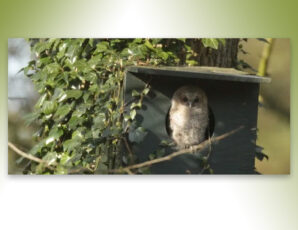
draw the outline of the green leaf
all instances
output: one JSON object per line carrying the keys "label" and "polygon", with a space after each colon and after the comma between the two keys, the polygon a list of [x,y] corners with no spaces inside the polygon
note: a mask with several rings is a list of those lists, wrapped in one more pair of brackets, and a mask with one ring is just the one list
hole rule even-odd
{"label": "green leaf", "polygon": [[56,163],[57,156],[57,152],[49,152],[41,159],[45,161],[50,165],[53,164],[55,161]]}
{"label": "green leaf", "polygon": [[108,48],[109,43],[104,41],[103,41],[99,43],[98,42],[97,47],[95,52],[103,52],[107,50]]}
{"label": "green leaf", "polygon": [[61,119],[67,115],[72,109],[70,105],[66,104],[66,105],[59,106],[54,116],[54,118],[59,119]]}
{"label": "green leaf", "polygon": [[160,146],[161,146],[165,147],[170,145],[171,143],[167,140],[163,140],[160,142]]}
{"label": "green leaf", "polygon": [[91,69],[93,69],[98,65],[101,63],[103,55],[101,53],[99,54],[98,54],[94,56],[88,61],[88,65],[89,65]]}
{"label": "green leaf", "polygon": [[97,84],[95,84],[89,87],[89,91],[93,93],[100,90],[99,89],[99,88]]}
{"label": "green leaf", "polygon": [[194,66],[198,65],[198,62],[194,60],[186,60],[186,62],[188,65],[189,66]]}
{"label": "green leaf", "polygon": [[81,143],[78,138],[71,138],[73,139],[66,140],[63,144],[63,148],[65,152],[69,152],[69,153],[74,150],[79,146],[81,145]]}
{"label": "green leaf", "polygon": [[142,105],[140,101],[138,102],[133,102],[130,107],[130,109],[139,109],[143,106]]}
{"label": "green leaf", "polygon": [[80,104],[80,105],[76,107],[75,111],[73,112],[73,116],[76,116],[81,117],[84,113],[85,115],[87,107],[86,104],[82,103],[84,104]]}
{"label": "green leaf", "polygon": [[71,166],[71,161],[70,163],[71,158],[67,152],[64,152],[61,156],[60,163],[64,166]]}
{"label": "green leaf", "polygon": [[81,97],[83,92],[80,90],[70,90],[66,91],[67,98],[73,98],[77,99]]}
{"label": "green leaf", "polygon": [[86,92],[83,94],[83,99],[85,104],[88,100],[90,96],[91,92]]}
{"label": "green leaf", "polygon": [[65,56],[65,52],[67,48],[67,43],[63,42],[65,43],[61,43],[63,44],[59,45],[59,49],[57,50],[59,50],[56,56],[59,60],[60,59],[64,57]]}
{"label": "green leaf", "polygon": [[56,140],[55,139],[54,137],[49,137],[45,140],[45,144],[48,145]]}
{"label": "green leaf", "polygon": [[214,49],[218,49],[218,45],[219,43],[217,39],[215,39],[207,38],[209,39],[205,38],[201,40],[203,41],[202,42],[204,46],[205,47],[209,47]]}
{"label": "green leaf", "polygon": [[56,87],[54,91],[54,93],[51,100],[53,101],[54,100],[58,100],[58,102],[62,102],[65,98],[66,100],[66,94],[62,88]]}
{"label": "green leaf", "polygon": [[135,97],[139,96],[141,94],[139,92],[134,89],[132,91],[132,96]]}
{"label": "green leaf", "polygon": [[28,73],[32,68],[29,66],[23,68],[18,72],[24,71],[24,74],[27,75],[28,75]]}
{"label": "green leaf", "polygon": [[146,39],[145,42],[145,46],[150,49],[150,50],[155,51],[154,47],[152,45],[149,41],[149,40]]}
{"label": "green leaf", "polygon": [[84,39],[70,39],[66,41],[67,45],[67,51],[65,52],[65,56],[70,58],[71,63],[74,63],[77,59],[82,50],[82,46],[81,46],[84,41]]}
{"label": "green leaf", "polygon": [[52,62],[52,58],[50,57],[44,57],[46,58],[42,58],[37,61],[37,66],[40,67],[43,65],[47,65],[51,63]]}
{"label": "green leaf", "polygon": [[58,165],[56,168],[55,174],[60,175],[66,175],[68,172],[68,170],[61,165]]}
{"label": "green leaf", "polygon": [[133,120],[135,118],[136,114],[136,110],[134,109],[130,111],[130,118]]}
{"label": "green leaf", "polygon": [[87,73],[92,70],[92,67],[83,59],[84,60],[79,60],[74,63],[73,66],[76,71],[79,72]]}
{"label": "green leaf", "polygon": [[133,41],[133,43],[137,43],[138,44],[142,43],[143,39],[141,38],[135,38]]}
{"label": "green leaf", "polygon": [[72,134],[72,139],[76,140],[80,140],[83,139],[83,135],[81,130],[75,130]]}
{"label": "green leaf", "polygon": [[40,114],[38,113],[33,112],[33,113],[26,114],[24,117],[25,121],[25,123],[27,126],[31,124],[38,119]]}
{"label": "green leaf", "polygon": [[42,112],[47,115],[51,114],[56,110],[57,106],[56,102],[50,101],[45,101],[43,104],[42,108]]}
{"label": "green leaf", "polygon": [[68,125],[70,129],[76,129],[78,125],[81,125],[83,121],[84,120],[80,117],[73,114],[71,118],[68,122]]}
{"label": "green leaf", "polygon": [[56,74],[60,72],[61,70],[61,68],[59,64],[57,63],[52,63],[47,65],[46,65],[44,69],[44,71],[48,74]]}
{"label": "green leaf", "polygon": [[132,142],[138,143],[138,144],[142,142],[148,133],[143,127],[138,127],[138,128],[133,130],[130,132],[129,133],[129,140]]}
{"label": "green leaf", "polygon": [[52,128],[50,132],[49,133],[49,137],[52,137],[57,140],[59,138],[63,135],[64,132],[63,132],[62,128],[60,128],[56,126],[57,127]]}
{"label": "green leaf", "polygon": [[163,60],[167,60],[169,56],[167,52],[159,51],[157,53],[158,57],[162,58]]}
{"label": "green leaf", "polygon": [[177,39],[185,43],[186,41],[186,39],[184,38],[179,38]]}
{"label": "green leaf", "polygon": [[95,118],[93,120],[94,124],[93,128],[101,129],[105,127],[105,125],[106,117],[104,113],[100,113],[98,114],[97,114]]}
{"label": "green leaf", "polygon": [[147,95],[149,93],[150,89],[151,88],[145,88],[142,93],[145,95]]}
{"label": "green leaf", "polygon": [[44,146],[45,148],[45,140],[41,140],[43,141],[39,141],[29,152],[30,154],[35,155],[38,153],[40,153],[43,148]]}
{"label": "green leaf", "polygon": [[126,114],[125,116],[124,114],[124,121],[126,122],[130,120],[132,118],[130,116]]}
{"label": "green leaf", "polygon": [[38,54],[49,48],[49,43],[45,41],[41,41],[41,42],[36,43],[33,49],[33,51],[38,53]]}

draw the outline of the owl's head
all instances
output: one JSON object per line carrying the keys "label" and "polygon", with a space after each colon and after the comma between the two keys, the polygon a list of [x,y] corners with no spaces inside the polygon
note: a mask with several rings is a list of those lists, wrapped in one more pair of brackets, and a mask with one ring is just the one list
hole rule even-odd
{"label": "owl's head", "polygon": [[196,86],[189,85],[181,87],[177,90],[176,91],[173,96],[173,102],[186,107],[194,109],[197,108],[205,108],[207,105],[207,97],[204,91],[200,88]]}

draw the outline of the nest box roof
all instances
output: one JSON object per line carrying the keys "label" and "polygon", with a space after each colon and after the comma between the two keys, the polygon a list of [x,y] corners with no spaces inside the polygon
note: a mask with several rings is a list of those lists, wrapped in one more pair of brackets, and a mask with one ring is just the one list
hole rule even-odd
{"label": "nest box roof", "polygon": [[127,68],[127,72],[135,73],[152,75],[180,77],[195,78],[215,80],[235,81],[239,82],[256,83],[267,83],[271,82],[271,78],[266,77],[262,77],[254,75],[251,75],[245,72],[230,68],[212,67],[205,67],[201,66],[195,67],[160,67],[138,66],[131,66]]}

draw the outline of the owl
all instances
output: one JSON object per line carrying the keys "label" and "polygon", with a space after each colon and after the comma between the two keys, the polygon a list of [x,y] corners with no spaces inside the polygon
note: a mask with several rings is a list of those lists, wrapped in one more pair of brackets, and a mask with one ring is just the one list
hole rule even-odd
{"label": "owl", "polygon": [[205,139],[205,133],[208,126],[209,121],[208,116],[208,104],[207,97],[204,91],[199,87],[189,85],[191,86],[184,86],[175,91],[172,98],[171,103],[171,107],[169,113],[169,126],[172,132],[172,138],[175,142],[178,149],[182,149],[187,148],[200,143]]}

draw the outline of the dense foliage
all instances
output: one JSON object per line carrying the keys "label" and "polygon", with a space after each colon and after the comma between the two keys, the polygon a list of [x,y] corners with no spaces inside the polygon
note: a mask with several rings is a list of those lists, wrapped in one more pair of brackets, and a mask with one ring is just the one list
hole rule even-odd
{"label": "dense foliage", "polygon": [[[43,174],[98,173],[108,173],[113,169],[131,163],[129,153],[122,147],[123,139],[130,127],[136,115],[136,110],[142,106],[142,99],[148,92],[150,88],[146,88],[141,92],[134,92],[135,101],[129,109],[129,111],[125,111],[122,96],[122,88],[125,75],[125,67],[132,65],[151,65],[155,66],[164,65],[170,66],[177,65],[199,65],[194,57],[197,55],[191,46],[195,42],[216,50],[220,44],[224,44],[225,39],[79,39],[30,39],[32,50],[36,57],[24,69],[24,73],[31,78],[40,96],[33,113],[27,116],[28,122],[37,122],[41,128],[34,135],[37,141],[30,153],[45,161],[45,165],[31,162],[24,173]],[[141,127],[134,127],[135,133],[132,138],[141,138],[144,131]]]}

